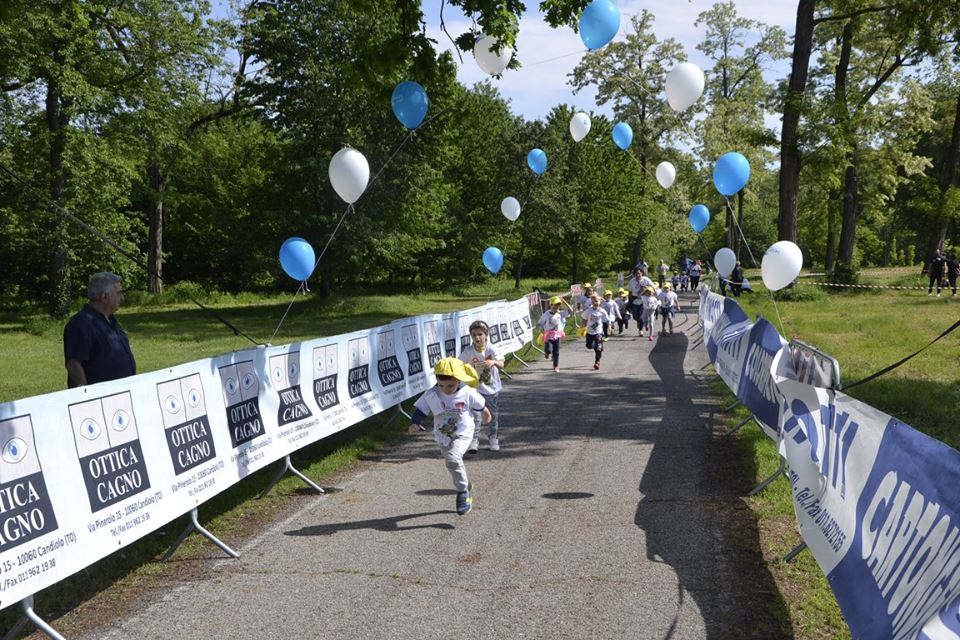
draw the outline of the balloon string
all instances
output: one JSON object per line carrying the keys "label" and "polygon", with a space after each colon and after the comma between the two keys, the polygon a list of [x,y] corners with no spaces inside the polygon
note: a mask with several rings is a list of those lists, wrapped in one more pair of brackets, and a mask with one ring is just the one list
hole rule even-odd
{"label": "balloon string", "polygon": [[[426,120],[416,128],[411,130],[393,151],[387,160],[369,182],[361,195],[355,202],[359,201],[371,188],[386,168],[392,162],[407,143],[412,140],[416,132],[422,129],[450,109],[453,105],[449,105]],[[356,211],[353,203],[349,203],[341,215],[334,229],[330,235],[315,262],[311,273],[316,270],[348,214]],[[305,279],[294,295],[291,301],[270,338],[269,343],[276,336],[300,291],[309,292]]]}
{"label": "balloon string", "polygon": [[[134,265],[148,274],[155,277],[160,283],[166,284],[165,280],[149,263],[143,264],[138,257],[125,250],[104,233],[80,219],[64,206],[55,201],[26,179],[4,164],[0,163],[0,171],[8,175],[45,203],[49,208],[63,219],[76,225],[86,232],[91,234],[119,254],[131,261]],[[255,345],[260,344],[212,309],[199,302],[195,297],[187,293],[187,299],[231,330],[235,336],[241,336]]]}
{"label": "balloon string", "polygon": [[[751,259],[752,264],[756,268],[763,268],[757,262],[753,253],[738,222],[736,215],[734,215],[733,208],[728,196],[724,196],[726,205],[729,210],[735,226]],[[768,290],[768,295],[776,312],[781,335],[787,334],[784,329],[783,322],[773,291]]]}
{"label": "balloon string", "polygon": [[272,345],[272,342],[288,314],[292,306],[296,299],[296,295],[300,293],[304,289],[306,281],[301,281],[300,285],[297,291],[292,298],[285,311],[276,328],[267,343],[268,346]]}

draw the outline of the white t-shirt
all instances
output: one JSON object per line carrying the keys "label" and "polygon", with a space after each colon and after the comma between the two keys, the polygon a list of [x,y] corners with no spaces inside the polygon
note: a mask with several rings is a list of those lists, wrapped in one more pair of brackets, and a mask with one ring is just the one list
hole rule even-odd
{"label": "white t-shirt", "polygon": [[640,301],[641,299],[642,308],[647,312],[651,312],[655,310],[660,304],[658,299],[653,295],[648,296],[641,296]]}
{"label": "white t-shirt", "polygon": [[459,389],[452,395],[443,394],[436,385],[424,392],[414,404],[415,408],[425,414],[434,416],[434,435],[437,442],[443,446],[449,446],[452,438],[465,434],[469,437],[473,435],[474,423],[471,412],[479,412],[485,408],[485,400],[478,392],[465,384],[461,383]]}
{"label": "white t-shirt", "polygon": [[587,333],[591,335],[603,334],[603,322],[609,322],[609,317],[604,309],[600,308],[595,309],[591,307],[583,312],[582,317],[585,323]]}
{"label": "white t-shirt", "polygon": [[649,286],[653,286],[653,281],[646,276],[641,276],[640,279],[632,278],[629,283],[629,288],[634,295],[639,298],[645,287]]}
{"label": "white t-shirt", "polygon": [[675,292],[671,290],[664,289],[659,295],[660,304],[665,308],[678,307],[678,298]]}
{"label": "white t-shirt", "polygon": [[556,313],[549,311],[543,314],[538,322],[544,331],[559,331],[564,329],[566,319],[569,315],[568,310],[561,310]]}
{"label": "white t-shirt", "polygon": [[488,343],[482,353],[478,353],[472,344],[464,348],[459,357],[463,362],[473,365],[480,377],[479,393],[483,395],[491,395],[501,391],[502,385],[499,373],[499,368],[495,366],[487,369],[484,361],[488,359],[501,360],[502,356],[496,348]]}
{"label": "white t-shirt", "polygon": [[606,311],[609,318],[608,322],[612,322],[617,319],[621,318],[620,305],[614,299],[609,301],[605,301],[601,304],[601,308]]}

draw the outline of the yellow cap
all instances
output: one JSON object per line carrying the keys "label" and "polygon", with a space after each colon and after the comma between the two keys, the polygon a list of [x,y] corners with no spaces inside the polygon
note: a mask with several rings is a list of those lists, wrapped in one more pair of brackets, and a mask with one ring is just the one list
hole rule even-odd
{"label": "yellow cap", "polygon": [[552,296],[548,302],[552,305],[558,305],[562,303],[561,297],[557,296]]}
{"label": "yellow cap", "polygon": [[665,282],[664,285],[664,289],[670,289],[672,288],[672,284],[669,282]]}
{"label": "yellow cap", "polygon": [[622,297],[629,297],[628,291],[622,290],[618,294]]}
{"label": "yellow cap", "polygon": [[584,289],[589,288],[594,288],[592,287],[594,286],[589,283],[584,283],[583,287]]}
{"label": "yellow cap", "polygon": [[604,295],[604,297],[613,295],[613,292],[609,290],[606,290],[603,295]]}
{"label": "yellow cap", "polygon": [[651,286],[647,286],[644,288],[644,292],[648,292],[653,293],[655,292],[655,289]]}
{"label": "yellow cap", "polygon": [[446,376],[450,376],[458,380],[465,382],[472,387],[477,387],[479,383],[479,377],[475,369],[470,365],[465,363],[454,357],[447,357],[438,361],[434,367],[434,373],[438,376],[442,375]]}

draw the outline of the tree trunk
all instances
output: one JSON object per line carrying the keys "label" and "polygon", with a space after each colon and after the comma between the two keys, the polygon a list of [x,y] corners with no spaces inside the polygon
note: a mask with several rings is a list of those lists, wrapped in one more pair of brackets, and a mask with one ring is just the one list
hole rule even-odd
{"label": "tree trunk", "polygon": [[797,234],[797,206],[801,161],[798,140],[798,128],[812,47],[814,24],[814,13],[816,0],[801,0],[798,4],[791,73],[785,102],[781,138],[781,163],[779,179],[779,198],[778,239],[796,242]]}
{"label": "tree trunk", "polygon": [[148,289],[151,294],[161,294],[163,290],[163,276],[162,272],[163,256],[163,214],[164,196],[167,183],[167,177],[163,172],[157,160],[153,159],[149,162],[148,171],[150,189],[148,254]]}
{"label": "tree trunk", "polygon": [[843,194],[841,227],[838,262],[848,267],[853,267],[858,207],[858,148],[855,142],[847,153],[847,165],[844,177],[844,190]]}
{"label": "tree trunk", "polygon": [[[737,217],[737,222],[740,232],[736,235],[735,240],[736,247],[735,250],[735,254],[739,257],[743,240],[740,234],[741,234],[744,227],[744,190],[740,190],[737,195],[737,202],[738,206]],[[760,265],[752,265],[756,267]]]}
{"label": "tree trunk", "polygon": [[944,206],[944,198],[949,187],[960,187],[960,95],[958,97],[954,123],[951,140],[941,173],[940,180],[940,213],[933,230],[924,263],[928,263],[932,258],[934,250],[942,248],[946,237],[948,227],[951,217],[943,214]]}
{"label": "tree trunk", "polygon": [[[641,258],[643,245],[645,239],[642,220],[643,213],[641,212],[638,218],[637,237],[636,235],[632,253],[632,260],[629,267],[632,271],[634,265],[638,264]],[[641,171],[640,190],[640,196],[642,199],[645,194],[645,187],[647,172],[647,158],[645,150],[640,153],[639,159]]]}
{"label": "tree trunk", "polygon": [[[62,95],[59,81],[51,77],[48,80],[45,102],[45,114],[50,140],[49,156],[50,182],[50,200],[63,208],[66,204],[66,194],[67,176],[63,164],[66,147],[66,135],[70,117],[69,110],[72,105],[72,100]],[[69,266],[67,249],[66,222],[59,211],[54,211],[50,238],[50,290],[48,304],[49,312],[55,317],[64,317],[70,312],[71,298],[69,288]],[[53,62],[62,66],[66,61],[59,50],[55,49],[52,54]]]}
{"label": "tree trunk", "polygon": [[[836,210],[833,206],[828,206],[828,224],[824,264],[824,270],[829,273],[833,270],[836,257]],[[836,191],[832,191],[828,202],[833,202],[837,200],[839,195]]]}
{"label": "tree trunk", "polygon": [[739,248],[737,244],[737,240],[734,222],[734,216],[732,206],[728,198],[725,198],[725,202],[724,206],[725,210],[726,238],[726,246],[733,250],[739,260]]}
{"label": "tree trunk", "polygon": [[847,99],[847,77],[852,49],[854,21],[850,20],[845,24],[841,37],[841,46],[835,76],[836,121],[847,145],[842,200],[841,228],[838,260],[840,264],[849,268],[853,268],[858,202],[858,143],[852,126]]}

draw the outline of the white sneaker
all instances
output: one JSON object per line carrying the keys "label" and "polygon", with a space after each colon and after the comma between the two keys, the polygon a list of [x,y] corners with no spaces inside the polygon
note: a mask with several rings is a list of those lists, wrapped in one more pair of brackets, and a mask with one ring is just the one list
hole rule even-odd
{"label": "white sneaker", "polygon": [[491,437],[489,440],[489,449],[492,451],[499,451],[500,449],[499,439],[495,437]]}
{"label": "white sneaker", "polygon": [[472,441],[468,449],[468,453],[477,453],[479,448],[479,438],[475,437]]}

